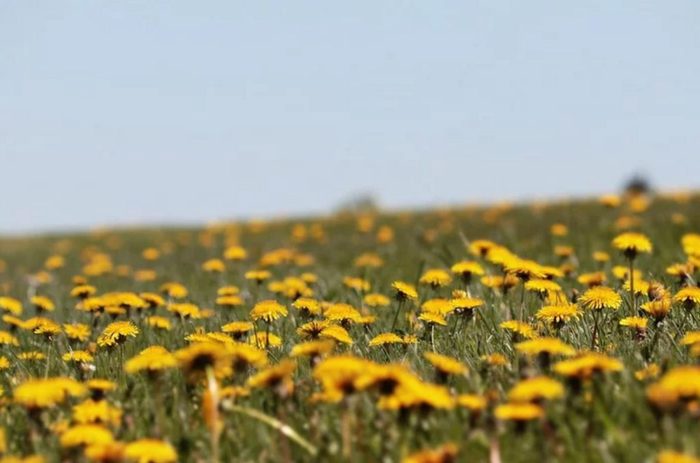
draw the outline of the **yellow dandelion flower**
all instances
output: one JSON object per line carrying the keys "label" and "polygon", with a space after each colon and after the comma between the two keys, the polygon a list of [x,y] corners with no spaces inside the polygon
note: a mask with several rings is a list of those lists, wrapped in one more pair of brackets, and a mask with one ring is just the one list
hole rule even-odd
{"label": "yellow dandelion flower", "polygon": [[477,256],[481,257],[485,257],[490,250],[498,246],[497,244],[488,240],[480,239],[472,241],[468,246],[468,249],[471,254]]}
{"label": "yellow dandelion flower", "polygon": [[673,301],[680,304],[687,309],[691,309],[700,305],[700,288],[695,286],[681,288],[673,297]]}
{"label": "yellow dandelion flower", "polygon": [[434,298],[428,300],[421,304],[421,308],[422,312],[438,314],[443,316],[448,314],[454,310],[454,307],[449,300],[442,298]]}
{"label": "yellow dandelion flower", "polygon": [[319,340],[303,342],[293,346],[289,356],[294,357],[303,357],[301,356],[317,357],[329,354],[332,352],[335,346],[335,342],[329,338],[325,340]]}
{"label": "yellow dandelion flower", "polygon": [[599,310],[603,309],[616,310],[622,305],[622,298],[614,289],[603,286],[596,286],[587,290],[578,300],[578,301],[583,308],[591,310]]}
{"label": "yellow dandelion flower", "polygon": [[234,338],[239,338],[248,333],[254,329],[253,323],[246,321],[235,321],[224,325],[221,328],[224,333],[229,333],[233,334]]}
{"label": "yellow dandelion flower", "polygon": [[561,361],[557,363],[553,366],[553,370],[560,375],[580,379],[586,379],[597,373],[612,372],[622,371],[623,367],[622,362],[606,355],[594,352],[590,352],[579,355],[578,357]]}
{"label": "yellow dandelion flower", "polygon": [[45,296],[34,296],[30,299],[30,303],[39,311],[44,311],[51,312],[55,310],[55,305],[52,300]]}
{"label": "yellow dandelion flower", "polygon": [[426,270],[420,278],[419,283],[432,286],[434,288],[438,288],[442,286],[446,286],[452,283],[452,278],[446,270],[438,268],[435,268]]}
{"label": "yellow dandelion flower", "polygon": [[426,360],[438,371],[446,375],[464,375],[468,374],[468,368],[460,361],[452,357],[432,352],[425,352],[423,355]]}
{"label": "yellow dandelion flower", "polygon": [[635,371],[634,374],[635,378],[640,381],[643,381],[657,378],[661,372],[661,369],[658,364],[653,363],[642,369]]}
{"label": "yellow dandelion flower", "polygon": [[481,265],[477,262],[473,261],[469,261],[463,260],[452,265],[451,270],[453,274],[460,276],[464,282],[469,282],[473,275],[481,276],[485,273]]}
{"label": "yellow dandelion flower", "polygon": [[321,313],[321,307],[320,303],[316,300],[311,298],[299,298],[292,303],[292,306],[297,309],[301,312],[307,315],[317,315]]}
{"label": "yellow dandelion flower", "polygon": [[369,282],[363,278],[347,276],[343,278],[343,284],[347,287],[356,291],[363,292],[369,291],[371,286]]}
{"label": "yellow dandelion flower", "polygon": [[520,336],[526,339],[532,339],[537,337],[537,334],[535,330],[531,325],[527,323],[514,320],[503,321],[499,326],[502,328]]}
{"label": "yellow dandelion flower", "polygon": [[70,292],[70,296],[74,298],[84,299],[91,296],[95,294],[97,290],[94,286],[89,285],[85,284],[86,285],[79,285],[72,288]]}
{"label": "yellow dandelion flower", "polygon": [[544,411],[540,406],[530,403],[525,402],[521,403],[508,403],[497,406],[494,411],[494,414],[496,418],[502,421],[509,421],[524,422],[538,419],[544,416]]}
{"label": "yellow dandelion flower", "polygon": [[250,315],[253,320],[263,320],[269,323],[281,317],[286,317],[288,314],[286,307],[274,300],[264,300],[257,303],[251,311]]}
{"label": "yellow dandelion flower", "polygon": [[175,450],[172,445],[165,441],[154,439],[141,439],[134,442],[127,444],[124,451],[124,454],[128,461],[132,461],[138,463],[172,463],[176,462],[178,458]]}
{"label": "yellow dandelion flower", "polygon": [[528,291],[533,292],[544,295],[554,292],[561,292],[562,288],[559,284],[553,281],[544,279],[530,279],[525,284],[525,289]]}
{"label": "yellow dandelion flower", "polygon": [[447,321],[444,316],[439,313],[431,312],[422,312],[418,317],[418,319],[424,322],[429,325],[447,326]]}
{"label": "yellow dandelion flower", "polygon": [[629,259],[634,259],[639,253],[650,253],[652,250],[652,243],[646,236],[640,233],[632,232],[627,232],[619,235],[613,239],[612,243],[613,247],[623,252],[624,255]]}
{"label": "yellow dandelion flower", "polygon": [[577,307],[571,303],[566,305],[551,305],[542,307],[535,315],[538,320],[542,320],[555,325],[561,325],[573,319],[577,319],[580,313]]}
{"label": "yellow dandelion flower", "polygon": [[362,318],[362,314],[356,309],[348,304],[340,303],[333,304],[324,311],[324,316],[327,320],[344,323],[351,322],[359,322]]}
{"label": "yellow dandelion flower", "polygon": [[84,324],[78,323],[74,323],[72,324],[64,324],[63,329],[65,334],[68,339],[81,342],[84,342],[88,340],[91,334],[91,330],[89,326]]}
{"label": "yellow dandelion flower", "polygon": [[109,430],[99,425],[93,424],[78,424],[65,431],[60,437],[60,445],[65,448],[94,445],[105,444],[113,441],[113,435]]}
{"label": "yellow dandelion flower", "polygon": [[409,455],[402,460],[402,463],[447,463],[457,461],[458,450],[457,446],[451,443],[449,443],[435,449],[423,450]]}
{"label": "yellow dandelion flower", "polygon": [[170,298],[175,299],[184,299],[189,293],[186,287],[180,283],[174,282],[168,282],[160,286],[160,291]]}
{"label": "yellow dandelion flower", "polygon": [[670,450],[663,450],[658,454],[656,459],[656,463],[700,463],[700,458],[684,453],[674,451]]}
{"label": "yellow dandelion flower", "polygon": [[374,253],[365,253],[357,257],[354,261],[354,265],[357,267],[365,267],[376,268],[380,267],[384,265],[383,259]]}
{"label": "yellow dandelion flower", "polygon": [[370,361],[357,357],[349,355],[341,355],[337,356],[331,356],[324,359],[316,365],[313,371],[313,376],[322,386],[326,394],[325,398],[331,401],[340,401],[343,397],[356,391],[355,384],[358,378],[365,374],[372,364]]}
{"label": "yellow dandelion flower", "polygon": [[259,332],[254,335],[248,338],[248,343],[253,346],[260,347],[258,348],[267,347],[278,347],[282,345],[282,339],[274,333]]}
{"label": "yellow dandelion flower", "polygon": [[77,423],[82,424],[102,424],[116,426],[120,423],[122,415],[122,411],[118,408],[111,405],[105,400],[100,400],[96,401],[91,399],[86,400],[73,406],[72,413],[73,420]]}
{"label": "yellow dandelion flower", "polygon": [[268,279],[272,276],[270,272],[266,270],[253,270],[247,271],[244,275],[245,279],[250,280],[256,281],[258,284]]}
{"label": "yellow dandelion flower", "polygon": [[127,373],[132,374],[142,371],[146,371],[150,373],[155,373],[167,369],[178,367],[178,362],[175,356],[162,346],[151,346],[143,350],[138,354],[125,362],[124,369]]}
{"label": "yellow dandelion flower", "polygon": [[163,330],[168,331],[172,329],[172,325],[169,319],[161,316],[150,316],[146,319],[148,326],[159,329]]}
{"label": "yellow dandelion flower", "polygon": [[230,361],[230,356],[226,350],[221,344],[212,342],[204,342],[202,343],[195,343],[174,352],[175,358],[182,369],[189,375],[194,375],[203,373],[208,368],[212,368],[216,372],[225,373]]}
{"label": "yellow dandelion flower", "polygon": [[19,315],[23,312],[23,308],[22,303],[18,300],[11,297],[1,296],[0,299],[0,309],[9,312],[14,315]]}
{"label": "yellow dandelion flower", "polygon": [[578,276],[577,280],[580,284],[584,285],[590,288],[593,287],[602,285],[606,282],[607,278],[604,272],[593,272],[589,273],[584,273]]}
{"label": "yellow dandelion flower", "polygon": [[564,388],[561,383],[551,378],[544,376],[540,376],[522,380],[515,385],[508,393],[508,400],[511,402],[534,402],[542,400],[551,400],[561,398],[564,394]]}
{"label": "yellow dandelion flower", "polygon": [[543,354],[567,356],[575,355],[576,351],[573,347],[556,338],[546,337],[542,337],[521,342],[516,344],[515,347],[517,351],[527,356],[533,356]]}
{"label": "yellow dandelion flower", "polygon": [[235,307],[243,305],[244,302],[240,295],[224,295],[222,296],[218,296],[215,301],[217,305],[224,307]]}
{"label": "yellow dandelion flower", "polygon": [[390,344],[403,344],[403,339],[398,335],[394,333],[381,333],[376,336],[369,341],[369,346],[380,346]]}
{"label": "yellow dandelion flower", "polygon": [[65,401],[69,396],[78,397],[84,395],[87,391],[86,387],[80,383],[70,378],[57,377],[42,379],[30,379],[25,381],[14,388],[13,394],[15,402],[29,409],[52,407]]}
{"label": "yellow dandelion flower", "polygon": [[283,383],[287,383],[285,389],[289,390],[293,388],[291,384],[291,378],[297,366],[295,361],[288,359],[286,359],[275,365],[270,366],[249,378],[246,385],[251,388],[273,388]]}
{"label": "yellow dandelion flower", "polygon": [[681,345],[689,345],[700,344],[700,331],[689,331],[684,335],[680,342]]}
{"label": "yellow dandelion flower", "polygon": [[418,294],[414,286],[405,282],[401,281],[395,281],[392,283],[392,287],[395,291],[396,298],[399,300],[404,300],[408,299],[415,300],[418,298]]}
{"label": "yellow dandelion flower", "polygon": [[364,304],[370,307],[385,307],[390,305],[390,299],[386,296],[382,294],[376,293],[371,293],[364,296],[363,300]]}
{"label": "yellow dandelion flower", "polygon": [[336,325],[331,324],[323,328],[319,333],[319,337],[330,339],[346,344],[353,344],[353,341],[348,332],[342,326]]}
{"label": "yellow dandelion flower", "polygon": [[19,342],[17,338],[13,335],[10,333],[6,331],[0,331],[0,345],[17,346],[19,346]]}
{"label": "yellow dandelion flower", "polygon": [[247,251],[243,247],[234,245],[227,248],[224,252],[224,259],[234,261],[241,261],[247,259]]}
{"label": "yellow dandelion flower", "polygon": [[619,325],[622,326],[633,328],[639,331],[643,331],[646,330],[648,323],[648,319],[646,318],[635,316],[632,316],[623,318],[619,321]]}
{"label": "yellow dandelion flower", "polygon": [[670,297],[665,297],[661,299],[652,300],[641,305],[641,309],[648,314],[657,320],[661,320],[665,318],[671,310],[672,306]]}
{"label": "yellow dandelion flower", "polygon": [[493,354],[484,355],[480,358],[482,361],[491,366],[505,366],[509,363],[506,358],[503,354],[497,353],[491,353]]}
{"label": "yellow dandelion flower", "polygon": [[94,359],[92,354],[86,351],[80,350],[76,350],[63,354],[62,359],[64,362],[85,363],[91,363]]}
{"label": "yellow dandelion flower", "polygon": [[109,324],[103,331],[98,338],[97,341],[98,346],[103,347],[112,347],[122,343],[129,337],[136,337],[139,333],[139,329],[134,324],[129,321],[118,321]]}

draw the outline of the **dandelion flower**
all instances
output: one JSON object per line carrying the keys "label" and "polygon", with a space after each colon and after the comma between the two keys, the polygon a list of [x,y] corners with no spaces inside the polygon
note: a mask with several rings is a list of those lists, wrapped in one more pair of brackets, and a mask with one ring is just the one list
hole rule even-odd
{"label": "dandelion flower", "polygon": [[695,286],[690,287],[686,287],[681,289],[674,295],[673,300],[675,302],[681,304],[684,308],[689,310],[700,305],[700,288]]}
{"label": "dandelion flower", "polygon": [[251,311],[250,313],[252,320],[263,320],[269,323],[281,317],[286,317],[288,313],[286,307],[274,300],[264,300],[257,303]]}
{"label": "dandelion flower", "polygon": [[167,442],[155,439],[141,439],[126,445],[124,452],[125,457],[130,461],[137,463],[173,463],[177,461],[177,454],[174,448]]}
{"label": "dandelion flower", "polygon": [[376,293],[371,293],[364,296],[363,300],[364,304],[370,307],[385,307],[390,305],[390,299],[386,296],[382,294]]}
{"label": "dandelion flower", "polygon": [[616,310],[622,305],[622,298],[616,291],[611,288],[603,286],[596,286],[587,290],[578,300],[583,308],[591,310],[599,310],[603,309]]}
{"label": "dandelion flower", "polygon": [[544,376],[540,376],[522,380],[515,385],[508,393],[508,400],[511,402],[536,402],[542,400],[551,400],[561,398],[564,394],[564,389],[561,383],[551,378]]}
{"label": "dandelion flower", "polygon": [[139,329],[134,324],[129,321],[117,321],[108,325],[100,335],[97,340],[98,347],[112,347],[122,343],[129,337],[136,337],[139,333]]}
{"label": "dandelion flower", "polygon": [[468,372],[468,368],[458,360],[448,356],[432,352],[425,352],[423,355],[426,360],[440,373],[446,375],[466,375]]}
{"label": "dandelion flower", "polygon": [[544,411],[540,406],[530,403],[525,402],[523,403],[508,403],[497,406],[494,411],[494,414],[496,418],[502,421],[510,421],[523,422],[538,419],[544,416]]}
{"label": "dandelion flower", "polygon": [[60,445],[65,448],[84,446],[105,444],[113,441],[113,435],[109,430],[100,425],[94,424],[78,424],[65,431],[60,437]]}
{"label": "dandelion flower", "polygon": [[515,347],[517,351],[527,356],[533,356],[543,354],[569,356],[575,355],[576,351],[573,347],[556,338],[546,337],[543,337],[521,342],[516,344]]}
{"label": "dandelion flower", "polygon": [[402,281],[395,281],[392,283],[392,287],[395,291],[396,297],[399,300],[404,300],[409,299],[414,300],[418,298],[417,292],[414,286],[409,284]]}
{"label": "dandelion flower", "polygon": [[627,232],[619,235],[613,239],[612,244],[615,248],[623,252],[624,255],[629,259],[634,259],[639,253],[650,253],[652,250],[652,245],[650,240],[644,235],[640,233],[631,232]]}

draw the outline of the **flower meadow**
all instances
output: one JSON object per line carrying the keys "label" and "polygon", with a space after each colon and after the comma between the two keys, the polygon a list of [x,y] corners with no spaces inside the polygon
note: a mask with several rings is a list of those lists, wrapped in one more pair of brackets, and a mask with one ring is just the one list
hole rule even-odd
{"label": "flower meadow", "polygon": [[697,281],[700,258],[700,195],[687,193],[607,195],[596,199],[459,207],[426,211],[341,213],[321,218],[218,223],[199,228],[96,230],[87,234],[1,238],[0,249],[0,462],[436,462],[700,462],[700,290]]}

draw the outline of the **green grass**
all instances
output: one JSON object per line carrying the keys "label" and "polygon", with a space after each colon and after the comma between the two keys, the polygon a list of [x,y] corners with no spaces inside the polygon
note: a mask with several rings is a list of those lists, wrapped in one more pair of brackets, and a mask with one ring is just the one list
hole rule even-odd
{"label": "green grass", "polygon": [[[445,386],[455,393],[489,393],[496,401],[478,418],[463,410],[413,410],[403,413],[378,409],[376,392],[357,393],[339,404],[309,403],[309,397],[320,388],[306,359],[300,359],[294,376],[295,392],[282,401],[271,390],[255,390],[235,403],[284,422],[317,450],[316,456],[269,424],[225,404],[222,411],[221,461],[399,461],[408,453],[454,441],[460,449],[458,461],[489,461],[489,447],[498,444],[502,461],[621,462],[653,461],[660,449],[675,449],[700,454],[698,412],[656,413],[645,399],[646,382],[635,379],[634,372],[654,362],[664,371],[680,364],[698,364],[678,342],[685,332],[700,329],[700,315],[674,307],[662,324],[651,323],[644,340],[635,340],[628,329],[617,325],[620,318],[632,315],[624,290],[622,309],[604,314],[598,347],[625,363],[623,372],[597,376],[579,392],[568,386],[565,397],[545,404],[546,418],[521,426],[493,419],[492,408],[505,401],[507,392],[521,377],[544,373],[566,382],[515,352],[511,336],[498,326],[522,300],[519,286],[503,294],[473,282],[472,295],[486,301],[469,323],[449,315],[447,327],[436,327],[432,341],[419,324],[412,327],[401,319],[402,328],[418,335],[419,343],[409,346],[368,347],[368,341],[377,334],[388,331],[398,305],[374,309],[363,307],[361,294],[342,285],[343,276],[361,276],[371,283],[371,291],[392,296],[391,282],[401,279],[417,285],[420,300],[404,307],[415,314],[424,300],[446,296],[463,286],[457,277],[449,287],[434,290],[417,283],[426,268],[448,268],[460,259],[472,259],[465,247],[473,239],[490,239],[522,257],[548,265],[573,264],[573,274],[557,280],[568,295],[586,290],[576,280],[577,274],[601,269],[608,273],[608,285],[621,287],[610,272],[612,265],[626,265],[625,258],[611,249],[610,240],[620,232],[615,223],[622,215],[639,218],[638,230],[646,234],[654,244],[653,254],[640,256],[634,263],[644,279],[661,281],[672,294],[679,290],[679,281],[664,272],[669,264],[687,261],[680,243],[682,235],[700,230],[700,196],[684,201],[658,197],[645,212],[634,214],[624,208],[608,209],[591,200],[499,208],[470,208],[375,215],[375,225],[370,233],[359,232],[353,216],[268,222],[262,230],[248,224],[229,224],[205,229],[114,230],[88,234],[0,239],[0,256],[6,267],[0,275],[0,293],[23,301],[23,319],[35,315],[28,299],[33,291],[51,298],[58,308],[48,316],[56,321],[94,324],[92,342],[112,319],[76,311],[70,294],[72,276],[82,274],[87,250],[107,253],[115,264],[112,273],[87,277],[100,294],[112,291],[157,292],[163,282],[178,281],[189,289],[188,301],[216,311],[210,319],[180,321],[162,307],[153,311],[173,319],[172,331],[154,331],[137,315],[133,319],[142,332],[115,349],[96,348],[94,367],[85,377],[109,378],[119,384],[107,400],[124,411],[120,426],[111,427],[118,439],[126,442],[154,435],[159,407],[168,418],[159,436],[176,446],[181,461],[210,461],[210,437],[200,415],[202,385],[187,384],[179,369],[165,372],[160,398],[146,376],[124,374],[122,363],[149,345],[160,344],[173,351],[186,346],[185,336],[198,330],[215,331],[231,320],[245,320],[256,300],[276,299],[290,308],[290,316],[273,322],[271,331],[282,337],[283,346],[269,350],[270,362],[282,360],[300,339],[294,328],[303,321],[287,299],[243,278],[265,252],[287,246],[314,257],[312,265],[300,267],[290,263],[269,267],[275,280],[309,271],[317,275],[313,297],[323,301],[344,302],[377,316],[375,324],[350,327],[353,346],[338,345],[335,353],[351,353],[379,363],[403,362],[425,381],[434,381],[434,371],[421,354],[430,349],[457,358],[470,368],[468,377],[451,377]],[[42,440],[29,439],[31,425],[25,409],[11,401],[13,387],[30,377],[79,375],[60,358],[70,347],[63,334],[48,342],[44,337],[19,330],[20,347],[0,346],[0,353],[10,360],[11,368],[1,371],[0,427],[5,428],[9,455],[43,454],[48,461],[60,461],[58,435],[47,430]],[[589,312],[560,330],[558,337],[580,350],[590,349],[593,317]],[[247,261],[228,264],[224,274],[202,272],[201,264],[209,258],[221,258],[228,242],[235,237],[249,253]],[[227,283],[239,286],[246,304],[238,308],[216,307],[216,290]],[[64,255],[66,266],[50,272],[50,281],[34,286],[27,277],[40,271],[49,255]],[[355,258],[365,252],[376,252],[386,263],[379,269],[358,269],[352,265]],[[72,418],[69,402],[44,412],[44,425]],[[321,226],[325,238],[292,239],[292,228]],[[479,358],[490,353],[502,353],[509,361],[508,367],[486,367]],[[529,321],[543,304],[536,295],[525,293],[523,307]],[[16,359],[16,353],[36,349],[49,357],[36,363]],[[378,243],[375,232],[383,224],[391,227],[396,235],[390,243]],[[133,271],[147,268],[157,271],[156,281],[135,282]],[[576,257],[562,260],[552,253],[556,244],[573,246]],[[164,251],[159,261],[147,262],[140,253],[151,245]],[[351,455],[343,456],[342,425],[351,426]],[[556,222],[569,226],[569,236],[553,237],[549,227]],[[595,250],[609,251],[612,261],[602,266],[590,256]],[[245,384],[246,374],[223,380],[223,384]],[[500,268],[482,261],[488,274],[501,274]],[[555,334],[551,328],[537,324],[540,334]],[[684,223],[671,218],[682,213]],[[68,459],[80,461],[80,451]]]}

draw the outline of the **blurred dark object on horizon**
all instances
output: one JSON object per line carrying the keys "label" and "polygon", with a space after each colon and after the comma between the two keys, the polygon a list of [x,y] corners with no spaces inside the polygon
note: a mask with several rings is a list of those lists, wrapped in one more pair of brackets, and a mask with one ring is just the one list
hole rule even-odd
{"label": "blurred dark object on horizon", "polygon": [[625,184],[624,189],[624,193],[628,195],[633,196],[648,194],[654,191],[648,178],[643,175],[639,174],[634,174]]}
{"label": "blurred dark object on horizon", "polygon": [[374,195],[369,193],[364,193],[355,195],[339,203],[335,209],[336,213],[341,214],[353,214],[375,212],[379,210],[378,202]]}

